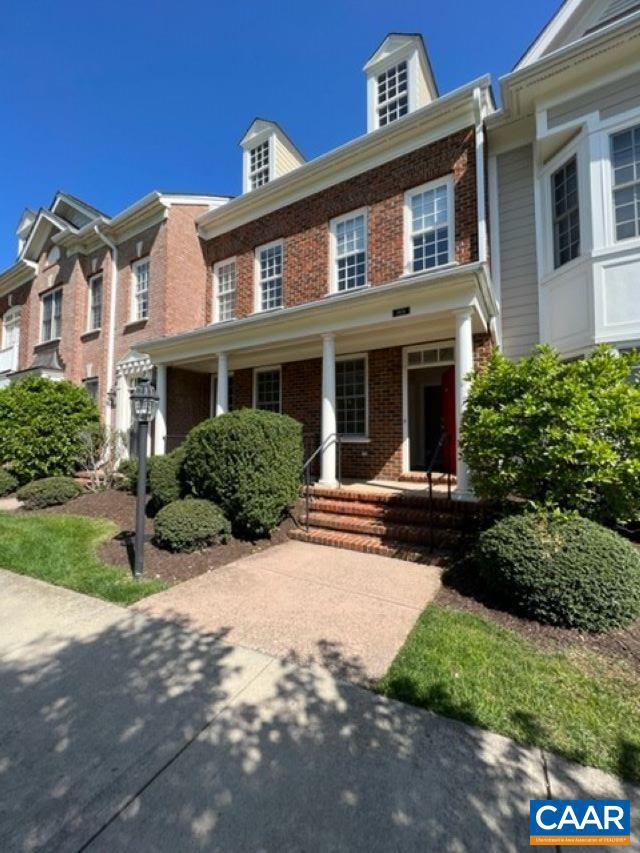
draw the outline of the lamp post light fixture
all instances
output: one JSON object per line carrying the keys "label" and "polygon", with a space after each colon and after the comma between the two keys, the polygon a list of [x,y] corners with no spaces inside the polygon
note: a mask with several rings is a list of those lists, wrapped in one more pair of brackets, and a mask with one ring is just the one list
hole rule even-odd
{"label": "lamp post light fixture", "polygon": [[147,454],[147,443],[149,423],[153,421],[156,416],[159,405],[159,399],[150,380],[145,377],[137,381],[130,394],[132,418],[137,427],[137,442],[138,466],[136,516],[134,578],[140,578],[143,572],[144,560],[146,486]]}

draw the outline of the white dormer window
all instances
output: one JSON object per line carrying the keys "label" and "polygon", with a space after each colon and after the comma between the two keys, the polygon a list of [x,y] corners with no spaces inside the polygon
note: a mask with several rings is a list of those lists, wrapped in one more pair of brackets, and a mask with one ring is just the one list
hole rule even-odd
{"label": "white dormer window", "polygon": [[253,190],[258,188],[269,182],[270,178],[270,143],[268,139],[249,151],[249,179],[250,189]]}
{"label": "white dormer window", "polygon": [[378,127],[384,126],[407,114],[409,109],[408,70],[407,61],[403,61],[378,75],[377,80],[377,101]]}

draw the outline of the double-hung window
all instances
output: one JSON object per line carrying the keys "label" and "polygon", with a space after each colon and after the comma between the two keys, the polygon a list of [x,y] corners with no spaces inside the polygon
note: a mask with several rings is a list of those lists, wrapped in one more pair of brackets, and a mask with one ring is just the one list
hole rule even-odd
{"label": "double-hung window", "polygon": [[230,259],[216,264],[214,268],[214,320],[220,322],[235,319],[236,299],[236,263],[234,259]]}
{"label": "double-hung window", "polygon": [[61,337],[62,329],[62,303],[63,293],[62,288],[59,288],[46,294],[42,298],[42,312],[41,341],[45,342],[57,339]]}
{"label": "double-hung window", "polygon": [[249,184],[251,191],[269,182],[270,176],[270,142],[267,140],[252,148],[249,152]]}
{"label": "double-hung window", "polygon": [[91,398],[95,402],[93,403],[98,403],[99,382],[98,378],[93,377],[84,380],[83,385],[85,389]]}
{"label": "double-hung window", "polygon": [[341,292],[364,286],[367,282],[367,218],[365,212],[358,212],[332,221],[331,226],[334,243],[334,252],[333,289]]}
{"label": "double-hung window", "polygon": [[367,366],[365,356],[355,358],[341,359],[336,362],[336,392],[337,414],[337,431],[342,437],[363,438],[367,437]]}
{"label": "double-hung window", "polygon": [[406,214],[408,223],[407,272],[419,272],[449,263],[452,259],[453,241],[453,199],[452,180],[447,180],[437,184],[425,186],[409,192],[406,197]]}
{"label": "double-hung window", "polygon": [[577,161],[574,156],[551,175],[551,181],[553,220],[554,266],[555,270],[580,255],[580,232],[578,190]]}
{"label": "double-hung window", "polygon": [[407,114],[409,110],[408,75],[408,68],[407,61],[403,61],[380,74],[376,77],[378,127],[384,126]]}
{"label": "double-hung window", "polygon": [[616,241],[640,236],[640,124],[611,135],[611,160]]}
{"label": "double-hung window", "polygon": [[103,278],[102,274],[98,274],[91,277],[89,281],[89,308],[88,331],[94,331],[100,329],[102,324]]}
{"label": "double-hung window", "polygon": [[257,409],[281,413],[281,372],[279,368],[268,368],[266,369],[260,369],[255,372],[254,387],[254,407]]}
{"label": "double-hung window", "polygon": [[136,262],[133,266],[133,294],[132,317],[133,321],[143,320],[148,318],[149,314],[149,298],[150,276],[150,268],[149,259],[144,259]]}
{"label": "double-hung window", "polygon": [[257,249],[257,267],[258,283],[256,307],[259,312],[281,307],[283,303],[283,243],[274,243]]}

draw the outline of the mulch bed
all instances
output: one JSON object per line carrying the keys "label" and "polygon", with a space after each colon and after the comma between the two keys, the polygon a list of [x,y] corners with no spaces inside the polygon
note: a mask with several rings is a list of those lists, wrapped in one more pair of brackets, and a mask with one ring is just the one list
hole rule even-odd
{"label": "mulch bed", "polygon": [[577,630],[544,625],[536,621],[517,616],[502,609],[492,601],[475,577],[471,559],[462,559],[452,564],[443,576],[443,585],[435,600],[438,605],[479,615],[519,634],[525,639],[538,645],[542,650],[581,649],[597,653],[617,663],[622,662],[640,676],[640,622],[636,622],[629,629],[615,630],[601,634],[593,634]]}
{"label": "mulch bed", "polygon": [[[158,578],[170,584],[181,582],[218,568],[235,560],[287,541],[287,533],[294,525],[293,519],[287,519],[272,533],[271,538],[252,541],[231,538],[228,542],[195,553],[177,554],[158,548],[150,542],[145,542],[144,561],[144,574],[150,578]],[[108,490],[103,492],[84,494],[64,505],[49,508],[43,511],[106,518],[117,524],[119,532],[98,549],[99,558],[109,564],[131,568],[133,557],[132,538],[135,526],[135,514],[136,500],[134,496],[124,491]],[[145,527],[148,537],[154,533],[153,518],[147,517]]]}

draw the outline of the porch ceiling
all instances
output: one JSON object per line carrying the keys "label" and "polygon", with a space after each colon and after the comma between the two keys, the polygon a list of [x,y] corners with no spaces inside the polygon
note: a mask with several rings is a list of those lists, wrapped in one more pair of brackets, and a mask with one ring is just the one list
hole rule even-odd
{"label": "porch ceiling", "polygon": [[[474,264],[426,275],[414,276],[392,284],[369,288],[365,291],[330,297],[308,305],[276,311],[217,326],[213,325],[190,333],[140,344],[138,349],[149,354],[152,361],[207,372],[216,371],[217,352],[227,352],[230,369],[261,366],[321,357],[323,334],[334,333],[337,355],[449,338],[455,334],[455,311],[469,307],[473,308],[473,332],[487,331],[492,306],[486,296],[489,284],[485,267]],[[398,309],[409,312],[393,316]]]}

